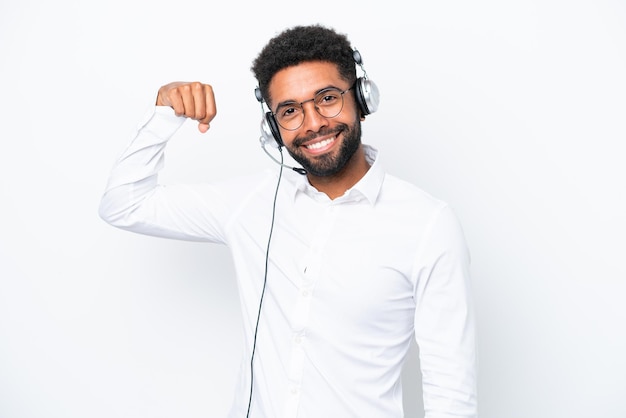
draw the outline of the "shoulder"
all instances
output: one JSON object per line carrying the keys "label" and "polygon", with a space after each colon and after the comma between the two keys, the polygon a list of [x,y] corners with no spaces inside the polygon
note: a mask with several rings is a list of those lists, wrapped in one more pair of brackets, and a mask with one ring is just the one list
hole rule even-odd
{"label": "shoulder", "polygon": [[396,222],[401,221],[407,230],[419,230],[428,236],[435,235],[445,240],[454,237],[464,240],[461,224],[455,211],[448,202],[437,197],[416,185],[390,174],[386,174],[379,198],[379,204],[384,212],[390,217],[394,217]]}
{"label": "shoulder", "polygon": [[400,178],[386,172],[380,195],[381,202],[393,205],[409,206],[413,209],[418,209],[426,211],[433,211],[437,212],[448,206],[447,202],[437,197],[420,187],[406,180]]}

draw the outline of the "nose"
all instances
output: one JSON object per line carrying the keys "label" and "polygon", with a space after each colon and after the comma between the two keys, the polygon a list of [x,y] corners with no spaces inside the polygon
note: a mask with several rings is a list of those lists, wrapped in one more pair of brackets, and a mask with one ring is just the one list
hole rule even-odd
{"label": "nose", "polygon": [[302,104],[304,111],[304,119],[302,127],[307,131],[311,131],[315,132],[319,131],[321,127],[327,126],[328,120],[318,112],[314,101],[308,101]]}

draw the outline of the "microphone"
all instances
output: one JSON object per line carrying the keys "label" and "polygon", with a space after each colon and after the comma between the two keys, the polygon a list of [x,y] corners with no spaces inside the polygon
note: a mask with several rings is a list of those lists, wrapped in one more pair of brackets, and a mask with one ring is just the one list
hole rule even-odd
{"label": "microphone", "polygon": [[[262,135],[260,139],[261,146],[264,152],[276,163],[281,166],[292,170],[302,175],[306,175],[308,173],[307,172],[304,168],[294,167],[284,164],[280,161],[270,154],[266,148],[266,143],[265,139]],[[282,151],[279,146],[279,149],[282,156]]]}

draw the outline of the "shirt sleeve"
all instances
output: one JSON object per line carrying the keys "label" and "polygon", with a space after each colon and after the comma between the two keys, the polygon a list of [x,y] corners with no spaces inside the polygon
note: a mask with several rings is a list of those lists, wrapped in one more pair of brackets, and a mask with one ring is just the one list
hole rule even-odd
{"label": "shirt sleeve", "polygon": [[224,242],[219,219],[220,214],[226,213],[227,209],[220,209],[219,191],[208,185],[163,185],[158,183],[158,174],[164,165],[164,152],[167,143],[187,119],[176,116],[170,107],[153,106],[139,125],[128,146],[114,164],[110,173],[105,190],[100,202],[99,215],[106,222],[116,227],[138,233],[160,237],[193,241]]}
{"label": "shirt sleeve", "polygon": [[475,322],[470,289],[469,253],[460,224],[454,213],[448,206],[444,206],[431,223],[429,230],[421,248],[419,257],[418,284],[416,290],[415,336],[419,348],[423,387],[425,418],[477,418]]}

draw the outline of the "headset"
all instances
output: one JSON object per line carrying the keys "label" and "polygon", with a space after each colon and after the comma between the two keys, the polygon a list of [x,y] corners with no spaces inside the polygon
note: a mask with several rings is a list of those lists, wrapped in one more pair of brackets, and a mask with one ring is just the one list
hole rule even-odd
{"label": "headset", "polygon": [[[363,72],[363,76],[357,79],[355,85],[355,95],[358,106],[362,116],[366,116],[377,111],[380,99],[378,88],[374,82],[369,79],[363,65],[363,60],[361,55],[358,50],[353,49],[353,59]],[[281,164],[264,149],[268,145],[279,149],[284,145],[279,130],[278,124],[272,112],[267,110],[262,119],[260,128],[261,132],[260,142],[262,147],[275,162]],[[259,87],[255,87],[255,97],[260,102],[262,107],[265,102]]]}

